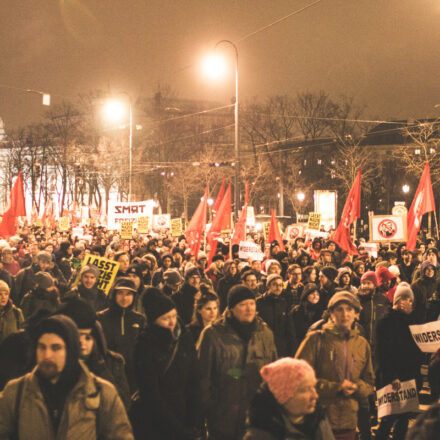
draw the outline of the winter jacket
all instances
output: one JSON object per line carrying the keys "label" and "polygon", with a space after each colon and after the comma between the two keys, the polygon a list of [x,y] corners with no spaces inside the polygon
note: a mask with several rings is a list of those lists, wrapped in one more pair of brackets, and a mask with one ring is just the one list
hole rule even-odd
{"label": "winter jacket", "polygon": [[416,265],[413,261],[411,264],[407,265],[403,262],[398,265],[400,274],[400,280],[408,283],[411,284],[413,280],[413,276],[415,269]]}
{"label": "winter jacket", "polygon": [[292,323],[288,315],[293,303],[293,295],[292,295],[284,291],[279,296],[272,294],[266,294],[257,300],[257,310],[259,315],[273,332],[276,346],[279,357],[292,356],[294,355],[294,342],[292,339],[292,332],[291,327]]}
{"label": "winter jacket", "polygon": [[85,301],[92,307],[95,312],[99,312],[109,307],[109,300],[105,293],[96,288],[96,285],[91,288],[92,289],[87,289],[84,285],[80,283],[79,285],[73,288],[63,296],[63,301],[73,298],[79,298]]}
{"label": "winter jacket", "polygon": [[414,310],[413,312],[416,324],[422,324],[427,322],[427,313],[429,301],[434,294],[438,288],[438,284],[435,275],[431,278],[426,277],[425,273],[427,265],[423,262],[421,267],[420,276],[411,286],[414,294]]}
{"label": "winter jacket", "polygon": [[[317,388],[321,404],[327,412],[333,430],[355,429],[357,425],[357,413],[360,400],[364,400],[373,393],[374,375],[372,366],[370,346],[365,338],[360,336],[357,328],[347,331],[340,330],[329,322],[323,326],[323,330],[309,333],[300,346],[295,356],[309,362],[315,370],[318,381]],[[340,390],[340,386],[345,378],[357,384],[358,390],[350,396],[345,396]]]}
{"label": "winter jacket", "polygon": [[136,381],[139,387],[142,421],[141,425],[134,428],[138,438],[177,440],[185,439],[185,433],[191,431],[197,426],[201,424],[199,415],[200,411],[198,382],[199,378],[198,365],[192,334],[178,324],[173,334],[167,329],[153,324],[146,327],[140,334],[136,344],[134,356],[135,360]]}
{"label": "winter jacket", "polygon": [[401,311],[392,309],[388,315],[380,321],[377,326],[376,345],[376,358],[377,366],[376,373],[377,387],[380,388],[389,384],[397,378],[403,381],[415,379],[419,386],[421,383],[421,376],[420,369],[424,356],[414,341],[410,331],[409,326],[415,323],[412,314],[408,315]]}
{"label": "winter jacket", "polygon": [[319,289],[320,298],[319,303],[320,307],[324,310],[326,309],[331,298],[335,293],[337,286],[334,282],[330,282],[328,286],[325,286]]}
{"label": "winter jacket", "polygon": [[[36,368],[31,372],[20,378],[10,381],[0,395],[0,438],[14,438],[15,427],[18,426],[17,438],[21,440],[65,440],[70,439],[93,440],[99,439],[118,440],[129,440],[134,439],[125,409],[113,385],[90,372],[85,365],[81,364],[81,373],[77,383],[67,396],[57,433],[55,434],[41,389],[36,374]],[[18,414],[18,422],[16,425],[14,410],[17,401],[19,403]],[[17,395],[21,387],[21,396]]]}
{"label": "winter jacket", "polygon": [[58,292],[56,291],[48,291],[39,287],[31,291],[24,296],[21,304],[21,308],[26,319],[38,310],[45,309],[51,312],[56,312],[60,304]]}
{"label": "winter jacket", "polygon": [[290,429],[287,428],[284,421],[282,408],[268,388],[264,383],[257,392],[251,403],[248,426],[243,440],[334,440],[330,424],[322,408],[317,407],[314,413],[306,416],[304,424],[304,432],[295,426]]}
{"label": "winter jacket", "polygon": [[23,314],[21,310],[13,305],[12,301],[10,299],[7,304],[0,312],[0,343],[9,335],[17,331],[22,327],[24,320]]}
{"label": "winter jacket", "polygon": [[170,298],[175,302],[176,306],[179,316],[185,326],[191,322],[193,314],[195,302],[195,296],[199,291],[194,287],[190,285],[185,282],[182,286],[180,290]]}
{"label": "winter jacket", "polygon": [[293,296],[293,304],[291,305],[298,305],[303,292],[304,286],[302,283],[300,284],[295,288],[288,282],[287,281],[284,291],[285,292]]}
{"label": "winter jacket", "polygon": [[262,319],[257,316],[254,322],[254,328],[248,341],[239,336],[233,325],[231,315],[228,310],[220,320],[204,329],[201,335],[198,347],[200,363],[202,405],[206,412],[209,432],[213,440],[222,439],[241,440],[245,426],[246,412],[252,399],[262,380],[259,373],[260,369],[277,358],[276,348],[272,331]]}
{"label": "winter jacket", "polygon": [[[227,306],[227,299],[229,290],[235,285],[240,283],[240,279],[237,275],[235,276],[226,275],[220,279],[218,283],[217,290],[216,290],[219,297],[220,305],[220,313],[223,313]],[[228,263],[226,263],[225,266],[226,268]],[[225,274],[227,269],[224,269]]]}
{"label": "winter jacket", "polygon": [[136,389],[134,367],[134,350],[137,338],[140,332],[145,325],[145,318],[140,314],[132,310],[131,308],[123,309],[115,302],[114,298],[112,298],[109,308],[97,314],[97,318],[101,324],[107,342],[108,348],[120,354],[124,357],[126,364],[126,369],[130,390],[134,391]]}
{"label": "winter jacket", "polygon": [[15,277],[15,281],[14,290],[11,294],[11,297],[16,304],[20,304],[25,294],[34,288],[35,282],[35,274],[40,271],[40,267],[36,263],[32,263],[32,265],[20,270]]}
{"label": "winter jacket", "polygon": [[7,271],[3,268],[0,268],[0,280],[1,280],[5,281],[8,285],[12,293],[14,290],[14,279],[12,275]]}

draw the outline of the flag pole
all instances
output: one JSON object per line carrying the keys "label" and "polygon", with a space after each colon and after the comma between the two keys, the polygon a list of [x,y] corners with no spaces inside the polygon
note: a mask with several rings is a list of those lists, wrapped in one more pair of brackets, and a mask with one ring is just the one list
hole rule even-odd
{"label": "flag pole", "polygon": [[438,241],[439,239],[439,231],[437,217],[436,211],[435,210],[433,211],[434,213],[435,226],[436,232],[436,237]]}

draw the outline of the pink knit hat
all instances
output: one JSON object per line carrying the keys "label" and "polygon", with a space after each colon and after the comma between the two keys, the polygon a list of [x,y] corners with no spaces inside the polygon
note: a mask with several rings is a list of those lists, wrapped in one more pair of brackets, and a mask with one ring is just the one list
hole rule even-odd
{"label": "pink knit hat", "polygon": [[269,389],[280,404],[283,404],[293,397],[298,387],[307,375],[314,372],[313,368],[305,361],[296,359],[290,357],[286,357],[280,359],[261,368],[260,373],[262,377],[268,385]]}

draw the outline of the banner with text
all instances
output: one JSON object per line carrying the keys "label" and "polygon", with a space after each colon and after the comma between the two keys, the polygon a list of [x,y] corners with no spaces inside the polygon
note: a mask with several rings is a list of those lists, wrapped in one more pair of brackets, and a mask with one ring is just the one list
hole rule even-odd
{"label": "banner with text", "polygon": [[138,217],[137,222],[137,230],[138,234],[145,234],[149,233],[150,229],[149,228],[150,222],[150,218],[148,217]]}
{"label": "banner with text", "polygon": [[409,325],[414,340],[419,347],[422,352],[427,353],[433,353],[440,349],[440,321],[436,321],[418,325]]}
{"label": "banner with text", "polygon": [[171,235],[174,237],[178,237],[182,235],[183,235],[183,230],[182,219],[180,218],[173,218],[175,219],[171,219],[171,224],[170,222],[171,230]]}
{"label": "banner with text", "polygon": [[120,233],[121,239],[126,240],[131,240],[133,237],[133,222],[131,221],[127,221],[125,222],[121,222],[120,225]]}
{"label": "banner with text", "polygon": [[109,200],[108,205],[108,230],[119,230],[120,223],[126,221],[133,221],[137,227],[137,219],[140,217],[148,217],[152,218],[153,214],[153,209],[156,204],[155,200],[150,200],[138,202],[118,202]]}
{"label": "banner with text", "polygon": [[258,245],[253,242],[241,241],[239,245],[239,258],[242,259],[247,259],[263,261],[264,255],[261,251],[261,249]]}
{"label": "banner with text", "polygon": [[321,213],[317,212],[311,212],[309,213],[307,229],[310,230],[320,231],[321,221]]}
{"label": "banner with text", "polygon": [[419,411],[419,403],[415,380],[403,381],[399,390],[395,391],[391,384],[384,387],[377,391],[378,411],[378,418],[382,418],[389,415],[399,414]]}

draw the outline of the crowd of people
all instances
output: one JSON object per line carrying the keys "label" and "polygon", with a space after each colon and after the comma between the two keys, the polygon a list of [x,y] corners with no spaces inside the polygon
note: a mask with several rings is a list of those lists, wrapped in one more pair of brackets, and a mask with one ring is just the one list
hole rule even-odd
{"label": "crowd of people", "polygon": [[[297,439],[308,440],[378,440],[431,439],[439,437],[440,351],[430,356],[422,353],[412,337],[409,326],[439,320],[440,310],[440,280],[439,253],[435,239],[426,240],[411,252],[404,245],[381,247],[375,256],[365,250],[362,241],[357,243],[358,256],[345,253],[331,240],[319,238],[266,243],[258,234],[247,237],[262,246],[263,260],[240,259],[237,247],[220,242],[210,264],[206,248],[194,255],[184,237],[173,237],[165,232],[143,236],[127,241],[121,240],[118,233],[99,227],[87,230],[89,239],[79,239],[70,233],[38,228],[23,228],[18,235],[0,243],[0,439],[119,439],[188,440],[192,439],[233,440]],[[422,384],[421,364],[428,364],[428,376],[433,407],[423,416],[430,422],[417,421],[407,433],[412,413],[385,416],[377,423],[375,391],[389,384],[397,391],[403,382],[414,379],[420,391]],[[88,253],[120,264],[109,294],[99,288],[100,266],[82,263]]]}

